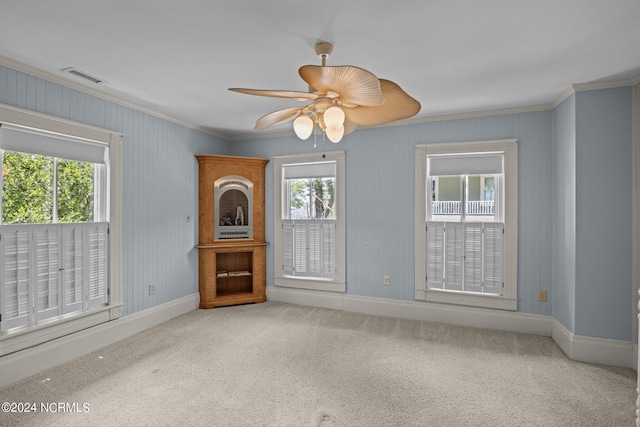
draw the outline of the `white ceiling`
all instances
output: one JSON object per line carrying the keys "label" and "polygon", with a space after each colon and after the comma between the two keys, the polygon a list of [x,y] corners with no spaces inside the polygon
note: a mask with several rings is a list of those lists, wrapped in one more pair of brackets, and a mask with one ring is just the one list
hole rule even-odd
{"label": "white ceiling", "polygon": [[[326,65],[355,65],[396,83],[423,105],[418,118],[495,109],[549,105],[574,84],[623,79],[637,79],[640,74],[640,0],[327,0],[316,2],[300,0],[255,1],[243,0],[50,0],[44,1],[4,0],[0,2],[0,56],[62,77],[128,103],[216,133],[230,140],[262,135],[252,129],[257,118],[274,110],[297,105],[299,101],[251,96],[227,91],[229,87],[307,91],[306,85],[296,72],[301,65],[321,63],[313,49],[317,40],[327,40],[336,46]],[[59,71],[70,66],[106,81],[96,85]],[[290,127],[284,125],[275,131],[289,131]]]}

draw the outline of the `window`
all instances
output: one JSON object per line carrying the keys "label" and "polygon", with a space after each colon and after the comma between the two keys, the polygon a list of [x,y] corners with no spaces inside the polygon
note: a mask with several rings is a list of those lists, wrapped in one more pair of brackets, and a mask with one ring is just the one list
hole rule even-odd
{"label": "window", "polygon": [[104,212],[94,212],[94,206],[102,206],[95,203],[93,199],[102,197],[104,192],[103,184],[104,164],[80,161],[0,149],[3,167],[1,217],[1,224],[56,223],[92,222],[94,218],[104,217]]}
{"label": "window", "polygon": [[3,162],[0,243],[2,258],[0,298],[0,332],[6,332],[19,327],[36,325],[45,320],[107,304],[108,291],[107,268],[108,222],[93,222],[106,216],[106,212],[94,210],[94,206],[105,208],[105,203],[94,203],[94,199],[105,199],[105,159],[108,151],[106,145],[69,139],[22,127],[3,124],[0,130],[0,154]]}
{"label": "window", "polygon": [[0,356],[119,317],[121,302],[120,258],[121,244],[120,198],[121,190],[121,136],[107,131],[9,107],[0,106],[0,157],[4,163],[0,184],[0,339],[2,346]]}
{"label": "window", "polygon": [[515,310],[517,306],[517,142],[513,140],[423,145],[417,147],[416,162],[416,299]]}
{"label": "window", "polygon": [[279,156],[274,159],[274,179],[275,211],[274,215],[275,281],[275,285],[310,289],[345,292],[344,233],[344,152],[330,152],[332,153]]}

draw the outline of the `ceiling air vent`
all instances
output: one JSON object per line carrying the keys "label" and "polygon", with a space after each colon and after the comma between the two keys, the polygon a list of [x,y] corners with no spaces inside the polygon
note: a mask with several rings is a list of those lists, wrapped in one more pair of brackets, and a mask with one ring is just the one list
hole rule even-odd
{"label": "ceiling air vent", "polygon": [[73,67],[68,67],[60,70],[63,71],[67,72],[76,76],[90,81],[96,84],[101,83],[105,81],[87,74]]}

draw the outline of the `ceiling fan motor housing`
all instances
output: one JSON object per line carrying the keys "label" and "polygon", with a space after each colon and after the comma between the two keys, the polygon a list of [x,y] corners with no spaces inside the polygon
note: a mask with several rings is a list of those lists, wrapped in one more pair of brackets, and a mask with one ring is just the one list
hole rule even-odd
{"label": "ceiling fan motor housing", "polygon": [[318,56],[323,59],[323,60],[327,58],[332,54],[333,50],[333,46],[330,42],[320,41],[316,43],[315,47],[315,51]]}

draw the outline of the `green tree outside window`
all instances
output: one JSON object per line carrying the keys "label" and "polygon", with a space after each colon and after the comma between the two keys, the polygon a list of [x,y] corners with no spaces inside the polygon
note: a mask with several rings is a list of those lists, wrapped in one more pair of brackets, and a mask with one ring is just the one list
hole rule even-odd
{"label": "green tree outside window", "polygon": [[57,163],[57,186],[58,222],[89,222],[93,220],[94,168],[93,163],[62,159],[56,162],[53,157],[10,151],[4,151],[3,156],[2,215],[2,224],[53,223],[54,191],[56,184],[54,177],[54,168]]}

